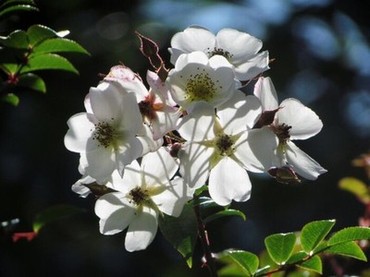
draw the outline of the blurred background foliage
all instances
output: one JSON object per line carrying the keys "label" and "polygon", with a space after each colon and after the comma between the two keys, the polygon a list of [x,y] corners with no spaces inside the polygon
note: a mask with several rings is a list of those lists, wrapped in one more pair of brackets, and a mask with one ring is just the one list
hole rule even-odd
{"label": "blurred background foliage", "polygon": [[[145,252],[127,253],[123,248],[124,234],[110,237],[99,234],[98,219],[93,213],[94,198],[81,199],[69,189],[80,176],[77,170],[78,155],[68,152],[63,146],[63,138],[67,128],[66,121],[72,115],[83,110],[83,100],[90,86],[96,86],[101,78],[99,74],[106,74],[113,65],[123,63],[144,76],[149,65],[138,49],[139,43],[134,30],[155,40],[161,46],[161,53],[169,66],[167,49],[172,34],[192,24],[201,25],[215,32],[224,27],[231,27],[248,32],[264,41],[264,47],[274,60],[269,71],[264,74],[274,81],[280,100],[290,97],[298,98],[317,113],[325,124],[323,130],[312,139],[296,143],[329,171],[314,182],[304,182],[299,185],[283,185],[266,176],[252,175],[253,190],[251,200],[245,203],[233,203],[234,207],[243,210],[247,216],[245,223],[239,218],[222,219],[209,225],[209,236],[215,252],[231,247],[240,248],[257,253],[263,249],[263,238],[272,233],[298,230],[310,220],[337,218],[336,228],[357,225],[364,211],[363,206],[350,194],[338,188],[338,181],[345,176],[354,176],[366,180],[364,170],[350,166],[352,159],[369,150],[370,124],[370,13],[366,1],[326,0],[236,0],[232,1],[200,0],[124,0],[74,0],[54,1],[41,0],[35,1],[41,12],[15,14],[0,23],[0,35],[6,36],[14,29],[25,29],[32,24],[43,24],[57,31],[68,29],[72,33],[68,36],[90,51],[91,57],[69,54],[69,58],[80,72],[79,76],[64,72],[40,72],[48,87],[47,95],[27,92],[19,94],[21,100],[18,107],[2,104],[0,110],[0,222],[16,219],[14,226],[0,227],[0,276],[86,276],[92,274],[99,276],[207,276],[207,271],[200,269],[199,252],[193,270],[187,269],[185,263],[160,234]],[[33,241],[21,240],[14,243],[10,237],[13,232],[31,231],[33,222],[38,213],[52,206],[66,204],[78,207],[81,211],[45,226]],[[348,274],[358,274],[365,265],[350,261]]]}

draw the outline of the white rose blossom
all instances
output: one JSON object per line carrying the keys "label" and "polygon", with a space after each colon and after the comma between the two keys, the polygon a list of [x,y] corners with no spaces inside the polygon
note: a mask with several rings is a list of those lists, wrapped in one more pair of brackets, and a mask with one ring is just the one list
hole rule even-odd
{"label": "white rose blossom", "polygon": [[228,205],[233,200],[241,202],[250,199],[251,185],[247,170],[255,172],[263,172],[263,166],[260,162],[259,155],[266,155],[265,153],[274,142],[274,140],[267,141],[269,145],[264,145],[258,148],[257,154],[254,149],[251,149],[249,142],[249,136],[254,136],[255,130],[250,130],[255,123],[261,110],[260,101],[254,96],[245,96],[242,92],[238,91],[225,105],[221,106],[216,115],[214,109],[206,103],[200,103],[194,108],[193,112],[184,118],[178,129],[181,136],[187,140],[179,154],[180,162],[180,173],[183,177],[186,183],[191,187],[197,188],[204,185],[209,177],[208,186],[210,195],[215,202],[220,205]]}
{"label": "white rose blossom", "polygon": [[174,101],[183,108],[189,112],[195,104],[201,101],[208,102],[212,107],[217,107],[231,98],[233,94],[240,86],[240,82],[235,77],[231,66],[223,56],[215,56],[208,58],[206,54],[199,51],[188,54],[183,54],[177,59],[175,67],[170,71],[166,82],[169,88]]}
{"label": "white rose blossom", "polygon": [[[147,73],[147,81],[150,87],[149,91],[147,90],[140,77],[127,67],[120,65],[112,67],[108,75],[103,79],[107,81],[117,82],[128,92],[134,92],[145,124],[150,128],[154,140],[160,139],[168,132],[174,130],[178,119],[181,115],[176,106],[176,104],[172,99],[168,89],[164,82],[160,80],[160,79],[156,73],[148,70]],[[162,144],[160,141],[158,144]]]}
{"label": "white rose blossom", "polygon": [[307,139],[319,133],[323,126],[322,122],[316,114],[310,109],[302,104],[299,100],[291,98],[286,99],[279,105],[275,88],[270,78],[260,77],[255,86],[254,93],[261,101],[264,113],[272,112],[272,123],[261,128],[261,140],[266,139],[268,137],[275,137],[278,143],[276,148],[271,155],[272,159],[263,161],[267,170],[271,167],[276,167],[280,168],[286,166],[290,168],[299,175],[308,180],[315,180],[321,174],[328,172],[324,168],[294,144],[292,140],[302,140]]}
{"label": "white rose blossom", "polygon": [[85,100],[85,107],[87,112],[79,113],[71,117],[67,123],[69,127],[64,139],[65,146],[69,151],[80,153],[80,166],[87,175],[95,179],[100,183],[106,181],[116,168],[122,176],[125,166],[142,155],[143,151],[143,145],[135,135],[144,127],[134,93],[123,93],[121,87],[114,83],[106,82],[102,82],[96,87],[91,88]]}
{"label": "white rose blossom", "polygon": [[196,26],[191,26],[183,31],[175,34],[171,40],[171,48],[169,48],[171,55],[171,63],[175,64],[180,55],[184,53],[190,53],[196,51],[201,51],[205,53],[210,57],[217,55],[223,55],[232,65],[237,79],[244,81],[249,80],[255,77],[259,74],[269,69],[269,56],[268,51],[259,52],[262,47],[262,41],[246,33],[238,31],[234,29],[226,28],[222,29],[215,35],[208,30],[204,28]]}
{"label": "white rose blossom", "polygon": [[128,228],[125,240],[125,249],[130,252],[145,249],[153,240],[156,234],[158,226],[158,218],[163,213],[168,215],[177,217],[181,214],[184,204],[191,198],[192,192],[184,183],[182,178],[176,176],[172,181],[171,179],[175,174],[178,168],[177,164],[164,148],[160,148],[158,151],[144,155],[140,164],[136,161],[126,167],[123,178],[114,173],[112,177],[112,182],[106,185],[116,191],[108,193],[102,196],[96,201],[95,210],[96,215],[100,218],[100,232],[106,235],[112,235],[120,232]]}

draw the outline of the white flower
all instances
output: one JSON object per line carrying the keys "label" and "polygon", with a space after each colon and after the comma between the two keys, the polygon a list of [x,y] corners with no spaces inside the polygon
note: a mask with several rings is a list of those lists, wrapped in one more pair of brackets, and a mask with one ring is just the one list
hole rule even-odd
{"label": "white flower", "polygon": [[314,160],[294,144],[291,140],[300,140],[307,139],[319,133],[323,126],[322,122],[316,114],[312,110],[305,106],[298,100],[291,98],[284,100],[279,106],[276,91],[270,78],[266,78],[260,77],[255,86],[254,94],[261,100],[263,110],[265,114],[272,112],[271,122],[266,126],[261,128],[262,139],[273,136],[277,139],[278,144],[270,161],[263,161],[267,170],[270,167],[276,167],[281,168],[287,166],[293,169],[296,173],[305,178],[310,180],[314,180],[321,174],[328,171],[322,167]]}
{"label": "white flower", "polygon": [[69,151],[80,153],[80,166],[86,174],[97,180],[100,183],[106,181],[116,168],[122,176],[125,165],[129,164],[142,154],[143,147],[136,135],[142,127],[142,121],[136,99],[134,94],[124,92],[121,87],[114,83],[103,82],[97,86],[90,89],[89,93],[85,99],[85,106],[87,113],[79,113],[71,117],[67,122],[69,129],[64,139],[65,146]]}
{"label": "white flower", "polygon": [[149,153],[143,157],[140,165],[135,161],[126,167],[124,176],[121,179],[117,174],[113,174],[112,178],[113,182],[106,185],[117,191],[103,195],[96,201],[95,210],[96,215],[100,218],[100,232],[107,235],[112,235],[120,232],[128,227],[125,242],[125,247],[129,252],[145,249],[152,241],[156,235],[158,224],[158,217],[163,213],[176,217],[180,215],[184,205],[190,198],[191,192],[184,183],[182,178],[176,177],[171,182],[170,180],[176,172],[178,167],[175,161],[163,147],[156,152]]}
{"label": "white flower", "polygon": [[262,42],[258,39],[246,33],[238,31],[234,29],[226,28],[219,31],[216,36],[208,30],[204,28],[196,26],[190,26],[182,32],[176,33],[171,40],[171,47],[169,50],[171,54],[171,63],[175,64],[177,60],[182,53],[190,53],[194,51],[201,51],[205,53],[210,57],[217,55],[223,55],[233,66],[236,77],[240,80],[249,80],[255,77],[259,74],[269,69],[269,56],[267,51],[259,52],[262,47]]}
{"label": "white flower", "polygon": [[177,121],[181,114],[172,98],[168,89],[163,81],[159,78],[157,74],[151,71],[147,71],[147,81],[151,88],[151,89],[143,94],[137,94],[137,98],[140,110],[143,117],[144,121],[150,128],[153,134],[154,140],[160,139],[167,133],[175,129]]}
{"label": "white flower", "polygon": [[248,131],[254,124],[261,110],[260,103],[256,97],[252,96],[245,96],[242,92],[238,92],[232,99],[219,108],[216,116],[213,108],[205,103],[199,103],[194,109],[192,113],[184,118],[178,129],[182,137],[187,140],[183,149],[179,152],[180,164],[180,173],[183,177],[186,183],[191,187],[197,188],[205,184],[208,178],[209,193],[213,200],[220,205],[228,205],[232,200],[239,201],[246,201],[250,198],[251,186],[247,170],[255,172],[263,172],[263,166],[259,161],[259,157],[255,155],[254,150],[250,148],[249,141],[249,136],[255,132],[254,130]]}
{"label": "white flower", "polygon": [[203,52],[198,51],[187,54],[183,54],[177,59],[175,67],[170,71],[166,82],[170,89],[171,94],[175,102],[188,111],[197,103],[201,101],[208,102],[212,107],[217,107],[229,99],[234,94],[236,89],[240,86],[240,82],[234,78],[234,74],[231,66],[223,56],[216,55],[210,58]]}

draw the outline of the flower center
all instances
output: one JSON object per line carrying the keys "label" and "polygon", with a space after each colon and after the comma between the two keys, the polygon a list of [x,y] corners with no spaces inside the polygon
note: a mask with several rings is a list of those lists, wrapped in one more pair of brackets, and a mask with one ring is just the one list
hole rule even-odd
{"label": "flower center", "polygon": [[233,139],[229,136],[225,134],[221,134],[223,135],[217,136],[215,143],[215,145],[220,154],[221,155],[226,156],[224,155],[229,156],[234,152],[234,148],[232,147],[234,143]]}
{"label": "flower center", "polygon": [[139,109],[141,113],[141,115],[145,118],[146,118],[150,121],[156,118],[156,114],[154,108],[153,110],[152,103],[148,100],[144,100],[139,103],[138,102]]}
{"label": "flower center", "polygon": [[95,125],[95,131],[92,139],[98,141],[100,145],[106,148],[110,146],[111,146],[115,139],[115,129],[108,123],[103,121],[96,124]]}
{"label": "flower center", "polygon": [[204,73],[200,73],[196,74],[189,79],[186,86],[186,90],[187,98],[191,101],[199,101],[203,100],[208,102],[209,101],[213,98],[216,92],[216,88],[215,84],[208,74],[203,72]]}
{"label": "flower center", "polygon": [[136,206],[139,206],[148,201],[150,198],[147,190],[143,190],[142,188],[138,187],[136,187],[129,192],[129,196]]}
{"label": "flower center", "polygon": [[223,50],[225,49],[219,48],[213,47],[215,48],[211,51],[208,51],[209,58],[210,57],[217,55],[221,55],[223,56],[228,60],[230,60],[231,59],[233,55],[228,51]]}
{"label": "flower center", "polygon": [[293,126],[288,126],[287,124],[283,123],[277,126],[271,126],[273,127],[272,129],[274,133],[275,133],[279,140],[279,143],[285,145],[288,140],[289,140],[290,136],[289,131],[292,127]]}

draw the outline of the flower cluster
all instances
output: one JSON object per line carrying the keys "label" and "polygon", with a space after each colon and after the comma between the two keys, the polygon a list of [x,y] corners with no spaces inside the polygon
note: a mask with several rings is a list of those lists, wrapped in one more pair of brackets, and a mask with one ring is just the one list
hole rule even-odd
{"label": "flower cluster", "polygon": [[[146,80],[150,88],[145,87],[143,80],[128,67],[121,65],[113,67],[97,87],[92,87],[84,100],[86,112],[75,114],[68,121],[69,130],[65,136],[66,149],[80,154],[79,170],[82,176],[71,188],[85,198],[91,191],[98,197],[94,211],[100,219],[100,232],[108,235],[117,233],[127,228],[125,246],[128,251],[144,250],[152,241],[157,231],[158,219],[163,213],[172,216],[179,216],[186,202],[191,199],[195,189],[207,185],[210,196],[218,204],[224,206],[234,201],[247,201],[251,195],[251,182],[247,172],[268,173],[283,183],[300,182],[300,178],[314,180],[326,170],[296,146],[292,140],[306,139],[317,134],[322,129],[322,122],[314,112],[295,99],[286,99],[280,105],[271,78],[261,76],[269,67],[269,56],[267,51],[260,52],[263,43],[251,35],[232,29],[222,29],[215,35],[202,27],[190,27],[172,37],[170,49],[172,69],[167,70],[155,49],[156,44],[148,39],[142,48],[152,47],[156,56],[148,57],[155,70],[147,73]],[[254,95],[248,95],[240,89],[254,80]]]}

